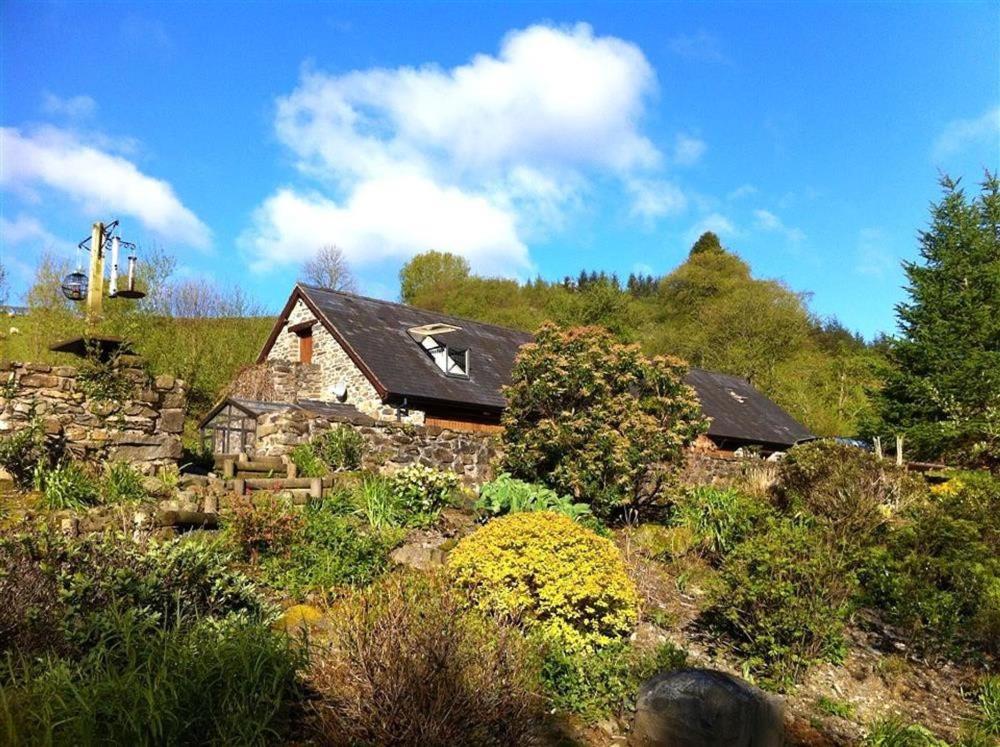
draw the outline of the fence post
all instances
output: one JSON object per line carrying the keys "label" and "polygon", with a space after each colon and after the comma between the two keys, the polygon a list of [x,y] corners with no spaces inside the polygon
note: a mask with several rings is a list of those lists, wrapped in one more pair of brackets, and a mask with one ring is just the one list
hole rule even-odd
{"label": "fence post", "polygon": [[309,492],[310,490],[310,497],[313,498],[318,499],[322,498],[323,490],[322,478],[317,477],[315,478],[311,478]]}
{"label": "fence post", "polygon": [[903,466],[903,449],[904,435],[896,435],[896,462],[897,466]]}

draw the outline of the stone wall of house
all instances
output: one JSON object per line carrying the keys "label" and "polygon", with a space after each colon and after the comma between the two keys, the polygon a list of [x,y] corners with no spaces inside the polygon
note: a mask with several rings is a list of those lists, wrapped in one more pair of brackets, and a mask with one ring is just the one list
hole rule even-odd
{"label": "stone wall of house", "polygon": [[130,393],[125,397],[110,397],[100,393],[87,374],[74,367],[0,361],[0,438],[25,428],[34,417],[41,425],[51,446],[74,460],[95,463],[110,461],[126,461],[147,474],[159,467],[176,464],[182,452],[180,435],[183,429],[187,397],[185,383],[170,376],[150,377],[135,364],[123,364],[115,370],[115,378],[123,381]]}
{"label": "stone wall of house", "polygon": [[[270,367],[283,379],[282,396],[276,396],[276,401],[294,401],[298,399],[336,400],[333,391],[338,382],[346,385],[346,396],[342,401],[379,420],[396,420],[396,407],[383,403],[377,391],[362,371],[357,367],[337,340],[318,322],[312,327],[313,347],[311,364],[299,364],[299,339],[296,333],[289,331],[288,327],[315,319],[312,312],[300,299],[289,314],[288,325],[279,334],[267,357]],[[424,412],[411,408],[405,422],[419,425],[424,422]],[[288,386],[296,386],[296,392],[290,392]],[[289,367],[290,371],[281,371],[285,367]]]}
{"label": "stone wall of house", "polygon": [[498,451],[498,441],[495,435],[458,431],[437,427],[382,421],[362,415],[355,418],[332,420],[299,410],[290,409],[266,414],[258,418],[256,456],[279,456],[287,454],[297,445],[309,441],[337,424],[346,424],[361,433],[366,445],[364,467],[391,473],[413,463],[456,472],[466,484],[480,484],[492,478],[491,466]]}

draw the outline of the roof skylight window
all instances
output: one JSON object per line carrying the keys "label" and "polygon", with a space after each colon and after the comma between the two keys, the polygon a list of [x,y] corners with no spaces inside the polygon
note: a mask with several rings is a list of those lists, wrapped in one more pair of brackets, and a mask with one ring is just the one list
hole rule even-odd
{"label": "roof skylight window", "polygon": [[468,349],[451,348],[428,335],[418,342],[442,372],[449,376],[462,377],[468,377]]}

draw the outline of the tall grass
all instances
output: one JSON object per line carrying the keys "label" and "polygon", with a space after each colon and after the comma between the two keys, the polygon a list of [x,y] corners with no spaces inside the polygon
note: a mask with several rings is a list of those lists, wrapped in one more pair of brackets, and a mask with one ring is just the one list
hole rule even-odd
{"label": "tall grass", "polygon": [[297,672],[306,664],[303,649],[283,634],[244,619],[221,621],[202,620],[179,626],[154,625],[127,610],[114,613],[114,625],[107,630],[102,640],[78,661],[49,656],[34,660],[11,654],[0,665],[0,743],[15,745],[178,744],[271,744],[282,740],[288,731],[298,696]]}

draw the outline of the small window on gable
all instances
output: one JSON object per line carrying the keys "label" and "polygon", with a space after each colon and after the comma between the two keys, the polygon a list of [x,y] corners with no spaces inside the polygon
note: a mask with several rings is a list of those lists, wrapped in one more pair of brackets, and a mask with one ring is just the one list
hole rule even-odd
{"label": "small window on gable", "polygon": [[439,338],[450,332],[459,331],[457,326],[442,324],[434,324],[413,328],[409,330],[410,335],[423,349],[445,375],[465,378],[469,377],[469,349],[450,346]]}

